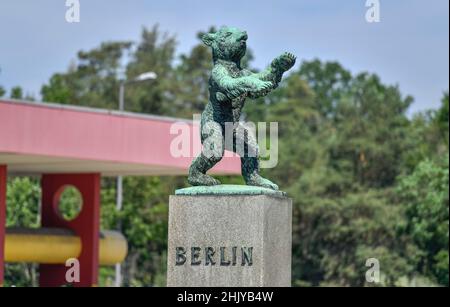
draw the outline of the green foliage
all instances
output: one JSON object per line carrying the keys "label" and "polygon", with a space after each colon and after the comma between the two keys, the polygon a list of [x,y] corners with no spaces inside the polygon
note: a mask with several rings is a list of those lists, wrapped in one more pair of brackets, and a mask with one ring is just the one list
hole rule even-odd
{"label": "green foliage", "polygon": [[[418,246],[409,233],[401,231],[410,221],[404,206],[400,205],[395,187],[398,176],[409,171],[425,157],[435,157],[436,153],[431,149],[441,147],[442,139],[433,124],[434,117],[420,123],[407,119],[406,112],[413,98],[400,95],[399,88],[382,84],[377,76],[364,73],[354,76],[335,63],[324,63],[316,60],[302,64],[298,72],[291,75],[277,93],[247,109],[248,117],[253,120],[279,121],[279,163],[277,167],[266,171],[270,178],[275,178],[294,200],[294,268],[293,275],[296,285],[326,285],[359,286],[370,285],[365,282],[365,261],[369,258],[380,259],[382,281],[379,285],[436,285],[436,279],[420,269],[420,259],[430,252],[426,247]],[[449,270],[445,266],[445,255],[441,254],[441,270],[438,274]],[[434,186],[424,188],[434,192]],[[422,142],[425,148],[419,151]],[[448,224],[442,227],[448,231]],[[405,163],[406,157],[412,160]]]}
{"label": "green foliage", "polygon": [[397,189],[400,200],[406,208],[407,223],[404,230],[411,235],[415,243],[427,253],[420,260],[419,266],[422,272],[431,277],[435,277],[438,283],[448,286],[448,268],[449,226],[449,157],[448,153],[439,163],[428,160],[419,163],[414,173],[401,179]]}
{"label": "green foliage", "polygon": [[334,115],[336,106],[340,101],[342,97],[350,91],[350,82],[352,78],[351,73],[343,68],[338,62],[328,62],[324,63],[317,59],[310,62],[304,62],[300,68],[299,73],[303,79],[307,82],[309,86],[315,93],[315,98],[320,114],[326,117]]}
{"label": "green foliage", "polygon": [[410,245],[406,237],[398,235],[397,231],[398,225],[405,223],[400,207],[389,203],[389,195],[384,191],[372,191],[346,195],[337,199],[316,197],[309,197],[298,203],[297,210],[294,237],[294,251],[295,255],[294,277],[312,285],[366,286],[365,275],[365,261],[370,258],[375,258],[380,260],[383,279],[383,285],[394,286],[400,277],[408,276],[414,272],[414,266],[408,260],[418,252],[415,247]]}
{"label": "green foliage", "polygon": [[403,168],[410,174],[420,162],[427,159],[434,159],[448,154],[449,150],[449,132],[448,97],[448,93],[445,93],[443,98],[441,107],[435,111],[429,111],[422,113],[416,114],[410,122],[409,125],[408,133],[405,137],[407,146],[406,150],[402,153],[402,158]]}
{"label": "green foliage", "polygon": [[70,88],[66,85],[65,76],[58,74],[54,74],[50,79],[49,84],[42,87],[41,93],[44,101],[51,102],[57,102],[61,104],[69,104],[71,101],[72,95],[71,97],[71,92]]}
{"label": "green foliage", "polygon": [[16,86],[11,89],[10,98],[15,99],[23,99],[23,91],[21,87],[20,86]]}
{"label": "green foliage", "polygon": [[176,69],[175,75],[176,79],[177,93],[174,103],[177,107],[177,112],[179,116],[187,118],[192,117],[193,112],[194,113],[200,114],[205,106],[205,102],[208,101],[208,82],[212,65],[212,60],[211,53],[205,45],[197,45],[192,50],[190,54],[186,55],[181,55],[180,60],[180,64]]}
{"label": "green foliage", "polygon": [[131,55],[131,59],[126,68],[126,74],[129,80],[144,72],[152,71],[159,75],[157,79],[143,83],[135,84],[130,84],[127,89],[126,102],[126,109],[131,111],[138,112],[156,114],[174,114],[174,109],[172,103],[174,99],[173,82],[175,78],[172,66],[172,63],[175,57],[175,50],[176,42],[174,37],[160,31],[156,25],[152,30],[143,29],[140,42],[137,47],[137,50]]}
{"label": "green foliage", "polygon": [[115,182],[110,179],[104,179],[102,187],[102,208],[101,213],[102,229],[117,229],[118,225],[128,240],[129,246],[128,256],[123,266],[124,278],[124,286],[165,285],[167,237],[168,212],[167,201],[174,188],[183,186],[184,182],[178,178],[166,177],[162,178],[158,177],[145,178],[141,177],[125,177],[124,182],[124,197],[123,208],[121,212],[117,212],[115,205]]}
{"label": "green foliage", "polygon": [[26,227],[37,228],[40,224],[38,213],[39,208],[40,190],[38,179],[25,177],[23,178],[13,178],[8,181],[7,190],[7,217],[6,226],[9,227],[15,226],[16,227]]}
{"label": "green foliage", "polygon": [[[7,187],[7,214],[6,227],[20,227],[35,228],[39,227],[40,223],[38,210],[39,210],[40,189],[38,180],[31,178],[14,178],[8,180]],[[5,267],[5,286],[37,286],[38,282],[37,277],[37,264],[31,264],[21,263],[19,264],[7,264]]]}
{"label": "green foliage", "polygon": [[58,209],[60,214],[67,220],[71,220],[75,219],[82,210],[83,202],[81,194],[75,187],[71,186],[66,186],[60,196],[59,204]]}
{"label": "green foliage", "polygon": [[445,140],[447,145],[447,149],[448,149],[449,139],[449,96],[448,92],[446,93],[445,93],[443,98],[441,107],[438,111],[436,117],[436,124],[438,127],[442,136]]}
{"label": "green foliage", "polygon": [[120,64],[123,54],[131,47],[131,43],[127,42],[107,42],[94,49],[87,52],[81,50],[78,54],[77,63],[72,63],[67,73],[61,74],[56,74],[51,77],[49,84],[42,87],[41,92],[44,101],[48,101],[62,103],[68,103],[85,106],[113,109],[117,108],[119,81],[117,78],[120,68]]}

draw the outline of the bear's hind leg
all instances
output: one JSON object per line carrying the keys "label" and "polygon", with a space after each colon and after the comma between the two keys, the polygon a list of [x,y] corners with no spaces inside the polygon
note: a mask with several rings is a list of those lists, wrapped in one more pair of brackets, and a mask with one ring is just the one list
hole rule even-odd
{"label": "bear's hind leg", "polygon": [[241,159],[242,175],[247,185],[254,186],[259,186],[267,188],[274,190],[279,190],[278,185],[263,177],[259,173],[259,163],[258,158],[254,157],[245,157]]}
{"label": "bear's hind leg", "polygon": [[188,182],[194,186],[205,186],[220,185],[221,183],[220,181],[205,173],[214,166],[218,161],[206,158],[202,153],[201,155],[197,157],[190,167],[189,172]]}
{"label": "bear's hind leg", "polygon": [[202,128],[202,141],[203,147],[201,155],[194,160],[190,167],[188,181],[192,186],[205,186],[220,185],[221,182],[205,173],[209,170],[222,159],[224,152],[224,141],[222,133],[222,127],[217,123],[209,120]]}
{"label": "bear's hind leg", "polygon": [[241,157],[241,171],[244,179],[247,185],[254,186],[259,186],[275,190],[279,190],[279,187],[274,183],[267,179],[262,177],[259,173],[259,148],[253,133],[241,125],[234,131],[233,151],[238,153]]}

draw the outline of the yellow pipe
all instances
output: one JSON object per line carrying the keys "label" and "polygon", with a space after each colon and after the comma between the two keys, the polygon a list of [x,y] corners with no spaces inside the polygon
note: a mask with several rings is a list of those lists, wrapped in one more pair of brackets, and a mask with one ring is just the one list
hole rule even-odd
{"label": "yellow pipe", "polygon": [[[81,252],[81,239],[68,230],[52,228],[28,229],[17,228],[15,229],[7,229],[5,240],[5,261],[13,263],[20,262],[29,262],[47,264],[64,264],[70,258],[77,258]],[[123,235],[114,231],[102,231],[100,235],[99,260],[99,265],[112,265],[122,262],[125,258],[127,254],[127,242]]]}

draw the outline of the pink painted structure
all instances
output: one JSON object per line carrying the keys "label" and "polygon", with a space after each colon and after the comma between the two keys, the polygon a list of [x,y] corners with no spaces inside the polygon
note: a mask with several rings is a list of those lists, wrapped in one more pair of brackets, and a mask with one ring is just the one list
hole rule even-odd
{"label": "pink painted structure", "polygon": [[[91,286],[97,284],[98,272],[99,222],[100,202],[100,176],[135,175],[186,175],[196,150],[201,150],[198,128],[192,121],[129,113],[52,104],[5,100],[0,100],[0,287],[3,282],[6,199],[6,180],[8,175],[41,175],[42,197],[42,225],[48,227],[63,227],[71,229],[81,237],[83,246],[82,253],[79,257],[81,273],[81,282],[74,286]],[[64,185],[73,185],[81,192],[83,199],[83,208],[79,216],[72,222],[63,221],[57,209],[60,194]],[[64,284],[65,265],[41,265],[40,282],[42,286],[56,286]],[[217,174],[240,174],[240,160],[236,157],[225,157],[211,172]],[[180,130],[189,136],[187,143],[189,148],[184,157],[178,157],[171,154],[171,148],[180,138]]]}
{"label": "pink painted structure", "polygon": [[[170,150],[171,142],[178,136],[171,133],[171,126],[175,123],[189,127],[192,140],[191,152],[200,146],[198,128],[194,127],[192,121],[145,115],[42,103],[35,103],[0,100],[0,164],[8,165],[8,172],[14,174],[73,173],[98,172],[105,176],[128,175],[186,175],[193,155],[189,157],[172,157]],[[235,174],[240,172],[240,159],[225,157],[211,172],[218,174]]]}

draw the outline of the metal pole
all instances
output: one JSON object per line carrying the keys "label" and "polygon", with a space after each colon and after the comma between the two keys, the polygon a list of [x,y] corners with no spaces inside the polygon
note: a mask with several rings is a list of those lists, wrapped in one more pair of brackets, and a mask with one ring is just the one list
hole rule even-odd
{"label": "metal pole", "polygon": [[[128,82],[124,80],[120,81],[119,96],[119,111],[124,111],[125,107],[125,84],[132,82],[137,82],[154,79],[158,76],[153,72],[148,72],[138,76],[138,77],[132,80],[128,81]],[[122,209],[123,205],[123,180],[122,176],[118,176],[117,180],[116,208],[119,213]],[[122,283],[121,265],[120,263],[115,265],[115,286],[120,287]],[[120,218],[117,227],[119,231],[121,231],[122,225]]]}
{"label": "metal pole", "polygon": [[[123,178],[122,176],[118,176],[117,179],[117,187],[116,204],[116,208],[119,212],[122,208],[123,198]],[[121,223],[119,223],[119,226],[121,226]]]}
{"label": "metal pole", "polygon": [[121,81],[120,85],[119,94],[119,111],[124,111],[124,103],[125,85],[125,81]]}
{"label": "metal pole", "polygon": [[[117,178],[116,189],[116,208],[119,213],[122,210],[123,202],[123,180],[122,176],[118,176]],[[125,82],[121,81],[120,85],[119,94],[119,111],[123,111],[124,109],[124,102],[125,86]],[[119,263],[115,265],[115,287],[120,287],[122,283],[122,281],[121,264]],[[121,231],[121,224],[119,220],[118,226],[118,230]]]}

